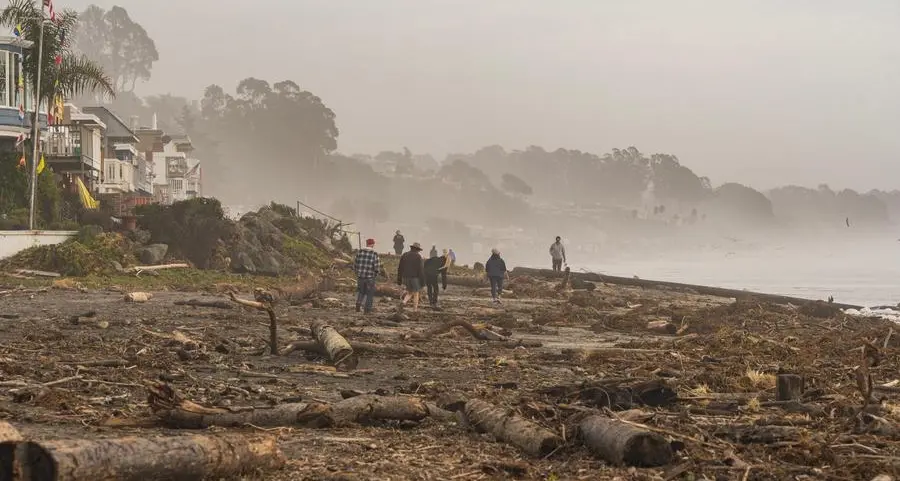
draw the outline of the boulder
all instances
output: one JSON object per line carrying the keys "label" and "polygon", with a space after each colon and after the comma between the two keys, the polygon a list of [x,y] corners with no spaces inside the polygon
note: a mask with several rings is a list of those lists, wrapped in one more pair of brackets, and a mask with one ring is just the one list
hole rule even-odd
{"label": "boulder", "polygon": [[140,262],[145,265],[154,265],[159,264],[163,261],[168,250],[168,246],[165,244],[151,244],[137,250],[136,254]]}
{"label": "boulder", "polygon": [[230,267],[233,272],[238,273],[255,273],[257,270],[256,266],[247,252],[242,251],[238,251],[231,256],[231,262]]}

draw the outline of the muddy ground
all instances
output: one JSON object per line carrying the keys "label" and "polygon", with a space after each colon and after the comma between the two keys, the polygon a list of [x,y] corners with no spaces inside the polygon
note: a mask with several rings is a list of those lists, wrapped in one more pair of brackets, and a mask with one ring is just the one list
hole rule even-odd
{"label": "muddy ground", "polygon": [[[282,348],[294,340],[309,340],[309,322],[322,318],[337,327],[350,341],[412,346],[419,351],[408,356],[363,353],[356,371],[292,372],[328,362],[302,351],[276,356],[266,355],[268,334],[266,314],[241,308],[227,309],[178,306],[176,300],[225,298],[220,289],[196,287],[198,292],[157,291],[148,303],[125,303],[121,289],[19,288],[17,279],[0,280],[0,335],[0,416],[34,439],[106,437],[178,431],[154,427],[144,382],[165,379],[191,401],[210,406],[266,406],[297,400],[339,401],[343,390],[411,395],[438,402],[444,393],[455,391],[510,409],[566,438],[566,445],[545,458],[536,460],[457,421],[437,420],[334,429],[272,429],[289,461],[284,471],[246,476],[254,480],[337,479],[353,480],[596,479],[845,479],[860,480],[900,471],[898,387],[888,383],[900,378],[900,333],[887,321],[851,318],[824,306],[778,306],[659,290],[602,286],[593,292],[535,293],[538,297],[507,298],[500,310],[468,288],[452,286],[442,295],[443,312],[424,310],[395,326],[390,320],[396,302],[382,298],[369,318],[354,312],[352,292],[324,293],[328,301],[296,306],[277,305]],[[665,436],[677,449],[674,463],[660,468],[613,467],[594,457],[576,438],[577,420],[592,412],[625,417]],[[678,394],[678,400],[659,407],[635,406],[629,411],[603,409],[588,400],[541,393],[543,387],[607,378],[664,379]],[[461,328],[427,341],[403,340],[402,336],[453,319],[489,324],[531,347],[476,340]],[[803,403],[775,403],[775,375],[780,372],[801,374],[807,383]],[[854,373],[867,342],[878,361],[869,369],[875,388],[866,413]],[[656,335],[645,328],[651,320],[671,320],[679,330],[675,335]],[[188,349],[171,338],[176,331],[198,345]]]}

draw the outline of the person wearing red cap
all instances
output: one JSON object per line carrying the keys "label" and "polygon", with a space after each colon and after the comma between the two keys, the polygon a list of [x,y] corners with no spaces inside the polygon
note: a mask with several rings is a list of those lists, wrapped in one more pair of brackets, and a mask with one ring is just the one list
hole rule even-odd
{"label": "person wearing red cap", "polygon": [[376,281],[376,277],[384,271],[378,253],[374,250],[375,240],[370,238],[366,240],[366,247],[359,250],[356,255],[353,266],[355,272],[358,278],[357,287],[358,294],[356,304],[356,312],[360,312],[364,302],[365,313],[369,314],[373,308]]}

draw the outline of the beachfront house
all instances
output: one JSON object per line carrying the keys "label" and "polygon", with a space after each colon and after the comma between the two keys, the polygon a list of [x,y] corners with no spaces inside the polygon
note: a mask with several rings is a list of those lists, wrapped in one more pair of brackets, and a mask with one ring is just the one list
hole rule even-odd
{"label": "beachfront house", "polygon": [[49,125],[46,132],[44,149],[46,164],[69,183],[79,176],[89,189],[95,190],[101,181],[102,149],[106,125],[97,115],[83,112],[71,104],[66,104],[60,122]]}
{"label": "beachfront house", "polygon": [[[24,82],[22,92],[18,90],[19,80],[22,76],[22,69],[20,60],[25,51],[32,47],[31,42],[14,37],[6,36],[0,36],[0,151],[9,152],[23,149],[19,142],[23,135],[30,135],[31,129],[31,120],[34,110],[31,86]],[[47,114],[39,114],[39,120],[42,130],[46,128]],[[47,112],[45,107],[38,110],[42,112]],[[23,111],[19,112],[22,105]]]}

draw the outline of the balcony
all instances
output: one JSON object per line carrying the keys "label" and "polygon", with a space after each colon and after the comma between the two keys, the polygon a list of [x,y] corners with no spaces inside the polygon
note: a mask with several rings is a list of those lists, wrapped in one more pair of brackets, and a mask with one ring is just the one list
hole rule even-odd
{"label": "balcony", "polygon": [[45,134],[46,142],[44,151],[48,162],[56,171],[65,172],[91,170],[99,170],[99,162],[91,157],[85,150],[82,140],[84,130],[83,126],[74,124],[49,125]]}

